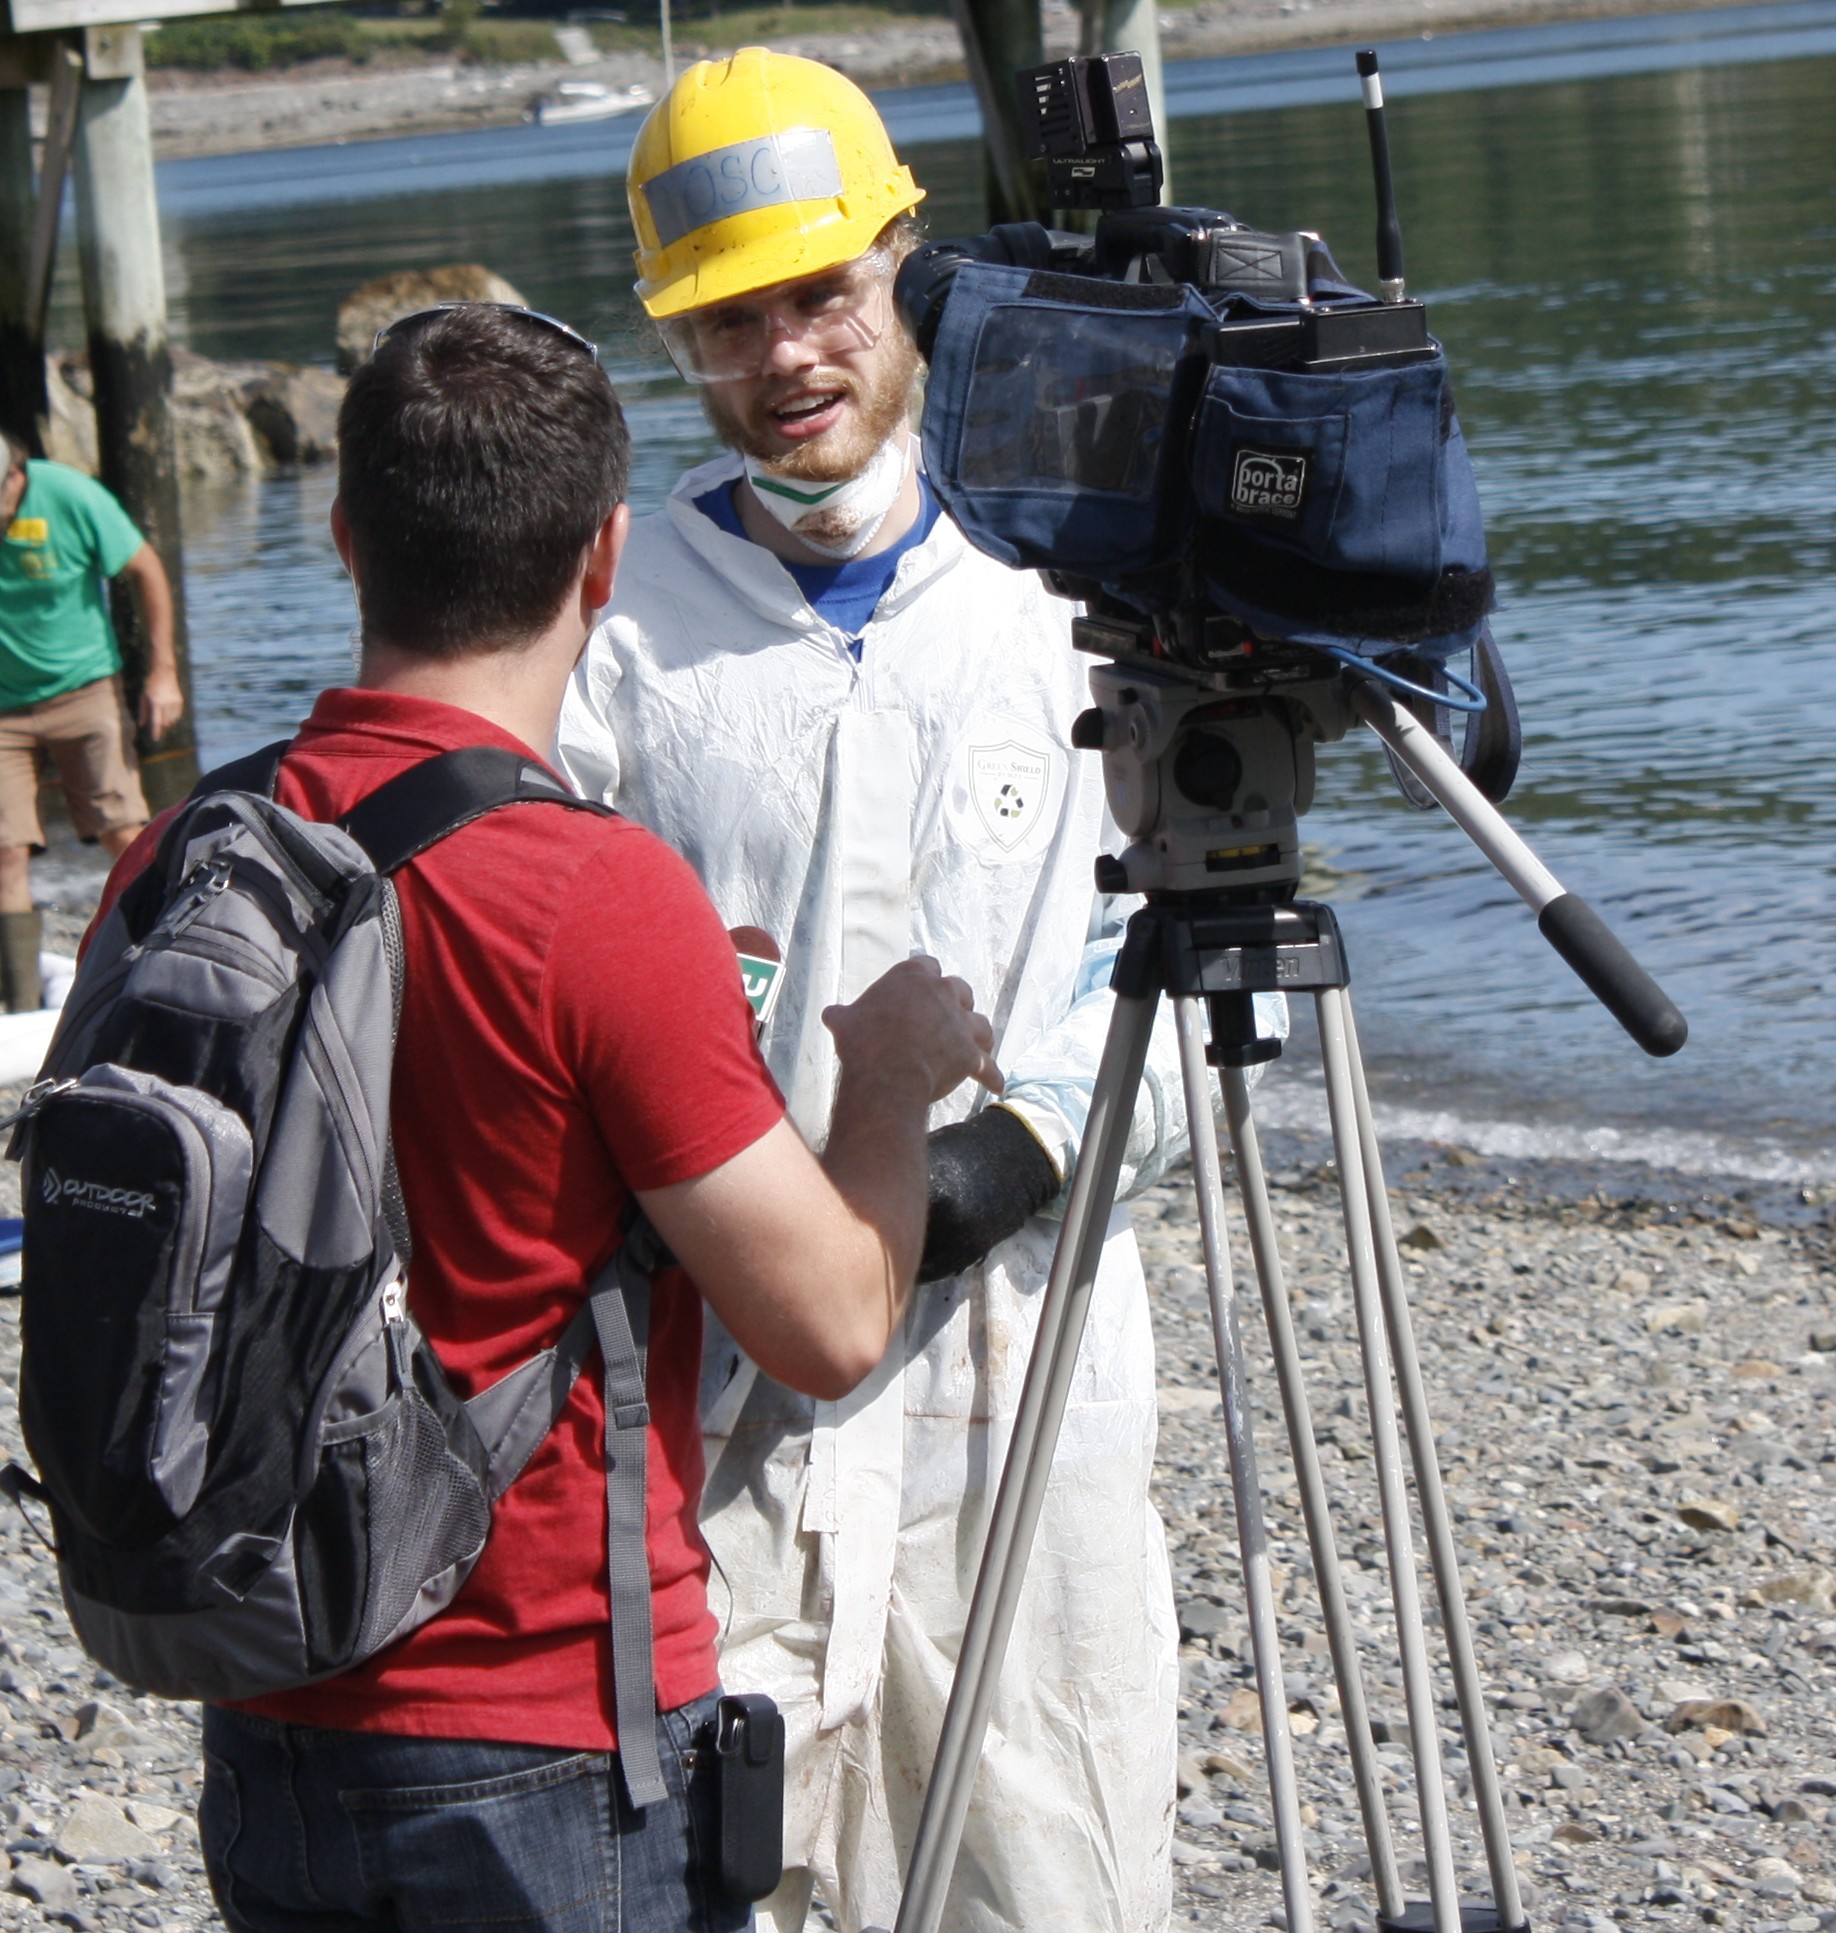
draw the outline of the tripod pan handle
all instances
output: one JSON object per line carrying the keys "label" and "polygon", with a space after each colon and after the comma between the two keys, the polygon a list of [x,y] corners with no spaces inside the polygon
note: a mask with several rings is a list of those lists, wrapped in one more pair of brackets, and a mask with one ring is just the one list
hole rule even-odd
{"label": "tripod pan handle", "polygon": [[1576,893],[1564,892],[1540,908],[1537,925],[1545,937],[1641,1048],[1654,1057],[1668,1057],[1681,1049],[1688,1037],[1687,1020],[1590,905]]}

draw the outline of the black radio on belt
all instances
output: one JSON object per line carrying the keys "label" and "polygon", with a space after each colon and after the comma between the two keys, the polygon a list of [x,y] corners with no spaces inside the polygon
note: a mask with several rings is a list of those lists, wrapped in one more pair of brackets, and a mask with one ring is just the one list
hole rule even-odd
{"label": "black radio on belt", "polygon": [[717,1798],[721,1878],[726,1889],[735,1899],[753,1901],[767,1897],[779,1885],[783,1868],[784,1721],[774,1702],[763,1694],[729,1694],[717,1701],[713,1743]]}

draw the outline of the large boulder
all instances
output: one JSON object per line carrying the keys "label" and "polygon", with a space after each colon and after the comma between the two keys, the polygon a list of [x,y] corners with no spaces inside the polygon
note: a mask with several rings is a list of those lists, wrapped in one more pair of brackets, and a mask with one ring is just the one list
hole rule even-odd
{"label": "large boulder", "polygon": [[[324,369],[261,361],[219,363],[174,347],[172,405],[177,473],[186,481],[216,481],[259,473],[275,463],[316,463],[335,459],[337,418],[346,379]],[[44,431],[49,457],[94,476],[99,468],[91,375],[84,357],[53,354],[47,358],[46,377],[49,411]]]}
{"label": "large boulder", "polygon": [[183,482],[217,483],[258,475],[268,466],[261,447],[234,397],[216,393],[173,398],[172,410],[178,475]]}
{"label": "large boulder", "polygon": [[449,302],[486,301],[526,306],[523,296],[504,279],[478,264],[455,264],[422,271],[402,271],[374,279],[349,295],[339,307],[337,322],[338,367],[348,375],[369,358],[376,333],[401,316]]}
{"label": "large boulder", "polygon": [[219,364],[178,348],[173,353],[173,385],[171,401],[178,471],[182,479],[210,482],[257,474],[266,467],[266,457],[244,413],[244,391],[253,383],[263,381],[272,373],[271,366],[258,364]]}
{"label": "large boulder", "polygon": [[275,463],[316,463],[335,457],[338,415],[346,379],[322,368],[280,368],[246,392],[245,411],[250,425]]}

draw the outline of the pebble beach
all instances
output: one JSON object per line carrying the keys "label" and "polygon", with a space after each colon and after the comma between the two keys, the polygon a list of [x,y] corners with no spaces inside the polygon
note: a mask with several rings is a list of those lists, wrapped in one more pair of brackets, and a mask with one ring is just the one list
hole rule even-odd
{"label": "pebble beach", "polygon": [[[1524,1899],[1534,1927],[1584,1933],[1719,1926],[1757,1933],[1836,1928],[1836,1570],[1836,1267],[1827,1208],[1801,1200],[1790,1214],[1654,1171],[1623,1167],[1548,1193],[1533,1168],[1506,1172],[1457,1147],[1389,1148],[1394,1207]],[[1170,1537],[1182,1630],[1183,1705],[1175,1919],[1230,1930],[1283,1924],[1206,1296],[1186,1180],[1160,1186],[1135,1209],[1154,1299],[1162,1409],[1157,1495]],[[1289,1147],[1272,1172],[1288,1287],[1308,1384],[1405,1882],[1418,1853],[1400,1677],[1334,1177],[1319,1148]],[[1364,1848],[1298,1503],[1250,1280],[1239,1289],[1281,1617],[1286,1687],[1321,1925],[1349,1933],[1375,1923]],[[1485,1864],[1447,1680],[1440,1676],[1457,1866],[1474,1893],[1485,1893]]]}
{"label": "pebble beach", "polygon": [[[1836,1926],[1836,1279],[1832,1207],[1804,1189],[1760,1200],[1635,1167],[1565,1171],[1559,1188],[1451,1145],[1388,1148],[1395,1214],[1526,1905],[1538,1933],[1727,1927],[1743,1933],[1822,1933]],[[0,1926],[187,1930],[216,1926],[192,1820],[200,1773],[196,1708],[139,1697],[90,1664],[71,1639],[47,1549],[10,1508],[0,1529]],[[1174,1923],[1217,1929],[1284,1927],[1207,1300],[1190,1178],[1180,1173],[1134,1204],[1157,1330],[1162,1411],[1156,1497],[1168,1530],[1181,1628],[1182,1707]],[[1321,1145],[1280,1133],[1265,1137],[1283,1257],[1405,1883],[1425,1894],[1382,1539],[1333,1170]],[[1295,1489],[1234,1200],[1229,1204],[1304,1822],[1321,1928],[1372,1933],[1375,1905]],[[1483,1892],[1485,1866],[1450,1694],[1442,1674],[1448,1789],[1461,1879]],[[0,1295],[0,1458],[23,1455],[15,1402],[20,1304]],[[17,1212],[17,1172],[6,1168],[0,1212]]]}

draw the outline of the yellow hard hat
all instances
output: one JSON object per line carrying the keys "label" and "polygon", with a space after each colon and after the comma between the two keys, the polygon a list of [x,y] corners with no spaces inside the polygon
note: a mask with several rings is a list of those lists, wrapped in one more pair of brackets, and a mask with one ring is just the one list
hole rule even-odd
{"label": "yellow hard hat", "polygon": [[660,319],[836,266],[864,254],[886,223],[924,198],[866,95],[846,77],[817,61],[748,47],[725,60],[699,62],[684,72],[639,129],[627,173],[628,198],[637,238],[638,293],[649,316]]}

